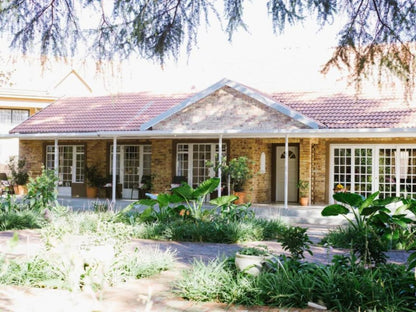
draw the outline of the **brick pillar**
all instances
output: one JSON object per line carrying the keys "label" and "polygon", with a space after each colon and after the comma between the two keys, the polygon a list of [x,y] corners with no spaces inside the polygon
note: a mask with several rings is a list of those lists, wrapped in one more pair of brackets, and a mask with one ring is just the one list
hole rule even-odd
{"label": "brick pillar", "polygon": [[326,186],[327,188],[326,181],[327,176],[326,165],[326,141],[321,139],[314,141],[313,150],[312,174],[313,180],[313,203],[318,204],[327,203],[326,194]]}
{"label": "brick pillar", "polygon": [[[309,186],[311,189],[312,185],[311,172],[312,172],[311,167],[312,160],[311,158],[312,152],[312,148],[311,139],[307,138],[305,138],[300,140],[299,162],[299,179],[302,180],[309,182]],[[309,197],[311,197],[310,195],[309,193]]]}
{"label": "brick pillar", "polygon": [[[110,174],[107,170],[107,141],[103,140],[88,140],[86,146],[86,158],[85,160],[88,167],[95,165],[97,166],[99,173],[106,177]],[[110,161],[112,162],[112,158]]]}
{"label": "brick pillar", "polygon": [[172,161],[172,140],[163,139],[159,140],[152,140],[152,162],[151,164],[152,174],[154,174],[153,184],[153,188],[152,192],[157,193],[166,192],[170,187],[172,180],[173,174],[172,170],[173,166]]}

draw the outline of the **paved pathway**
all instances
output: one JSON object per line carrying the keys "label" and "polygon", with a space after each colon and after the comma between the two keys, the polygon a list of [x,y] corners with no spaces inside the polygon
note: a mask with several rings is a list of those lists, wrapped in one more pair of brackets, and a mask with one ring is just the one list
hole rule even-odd
{"label": "paved pathway", "polygon": [[[254,242],[243,244],[221,244],[159,241],[135,239],[130,242],[130,248],[150,246],[158,246],[163,250],[170,248],[177,250],[178,262],[174,268],[150,278],[130,281],[117,287],[105,289],[98,298],[91,293],[86,292],[80,293],[72,293],[61,290],[56,290],[6,286],[0,287],[0,312],[26,312],[30,311],[49,312],[82,312],[101,311],[105,312],[136,311],[198,312],[213,311],[211,312],[228,311],[242,312],[247,311],[316,311],[312,309],[275,309],[264,307],[258,307],[228,306],[224,304],[212,303],[197,303],[186,301],[174,296],[172,292],[172,283],[180,277],[182,270],[186,270],[196,257],[207,261],[221,255],[231,255],[242,246],[267,245],[270,250],[278,254],[284,253],[279,243],[275,242]],[[41,246],[39,234],[32,230],[19,231],[20,238],[19,243],[10,253],[9,245],[13,232],[0,232],[0,252],[11,257],[16,257],[28,254],[34,254]],[[308,261],[317,261],[326,263],[332,255],[345,253],[345,250],[328,250],[322,247],[314,245],[312,249],[314,256],[306,255]],[[317,241],[327,229],[322,226],[311,226],[309,230],[313,240]],[[392,262],[405,263],[408,254],[404,252],[390,252]]]}

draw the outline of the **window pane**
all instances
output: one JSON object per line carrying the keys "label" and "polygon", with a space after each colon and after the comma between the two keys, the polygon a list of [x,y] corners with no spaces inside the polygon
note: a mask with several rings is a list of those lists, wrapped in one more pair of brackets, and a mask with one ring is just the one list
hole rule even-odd
{"label": "window pane", "polygon": [[28,118],[29,116],[29,111],[27,110],[12,110],[12,123],[14,124],[18,124],[22,122]]}

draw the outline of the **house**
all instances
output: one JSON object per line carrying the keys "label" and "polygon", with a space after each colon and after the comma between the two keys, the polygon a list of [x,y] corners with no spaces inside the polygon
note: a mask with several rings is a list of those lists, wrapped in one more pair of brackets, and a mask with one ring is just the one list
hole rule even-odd
{"label": "house", "polygon": [[[61,97],[71,95],[89,95],[92,91],[89,86],[75,70],[72,70],[47,91],[14,89],[12,88],[0,88],[0,136],[7,134],[12,129],[20,123],[44,108]],[[0,172],[7,172],[7,166],[10,156],[18,155],[19,149],[18,139],[14,138],[0,140]]]}
{"label": "house", "polygon": [[[25,90],[7,89],[0,89],[0,135],[8,134],[10,130],[23,121],[57,99],[57,97],[52,96],[46,92]],[[5,172],[7,168],[7,164],[11,155],[18,155],[19,145],[18,139],[14,138],[10,138],[8,139],[0,140],[0,172]]]}
{"label": "house", "polygon": [[[146,93],[124,94],[112,96],[67,98],[58,100],[10,131],[10,135],[20,139],[20,154],[26,156],[32,173],[39,174],[43,163],[48,168],[59,167],[60,185],[59,190],[61,195],[84,196],[86,166],[97,165],[103,174],[111,175],[113,183],[121,185],[123,197],[130,198],[134,185],[138,183],[143,175],[154,174],[153,193],[167,191],[175,176],[184,176],[192,186],[214,174],[206,166],[206,160],[214,160],[218,154],[227,155],[228,159],[244,155],[255,161],[253,169],[256,174],[246,185],[250,200],[255,203],[270,202],[296,202],[298,198],[297,181],[301,179],[310,182],[310,198],[313,204],[330,203],[337,184],[341,184],[344,189],[365,196],[379,189],[381,197],[401,195],[414,197],[416,193],[416,108],[409,106],[394,96],[369,97],[344,94],[288,93],[266,94],[237,82],[225,79],[195,94],[157,95]],[[114,199],[115,189],[114,185],[112,194]]]}

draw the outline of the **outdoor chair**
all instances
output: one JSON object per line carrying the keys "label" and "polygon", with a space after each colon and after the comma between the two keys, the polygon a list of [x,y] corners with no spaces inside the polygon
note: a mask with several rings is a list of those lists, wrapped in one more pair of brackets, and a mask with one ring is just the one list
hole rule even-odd
{"label": "outdoor chair", "polygon": [[176,188],[174,187],[178,187],[183,183],[187,183],[187,177],[183,176],[174,176],[173,181],[172,179],[171,189]]}
{"label": "outdoor chair", "polygon": [[131,199],[133,199],[133,191],[136,190],[138,191],[138,199],[145,198],[145,196],[146,192],[150,191],[151,185],[151,176],[149,175],[143,175],[139,184],[134,184],[131,190]]}

